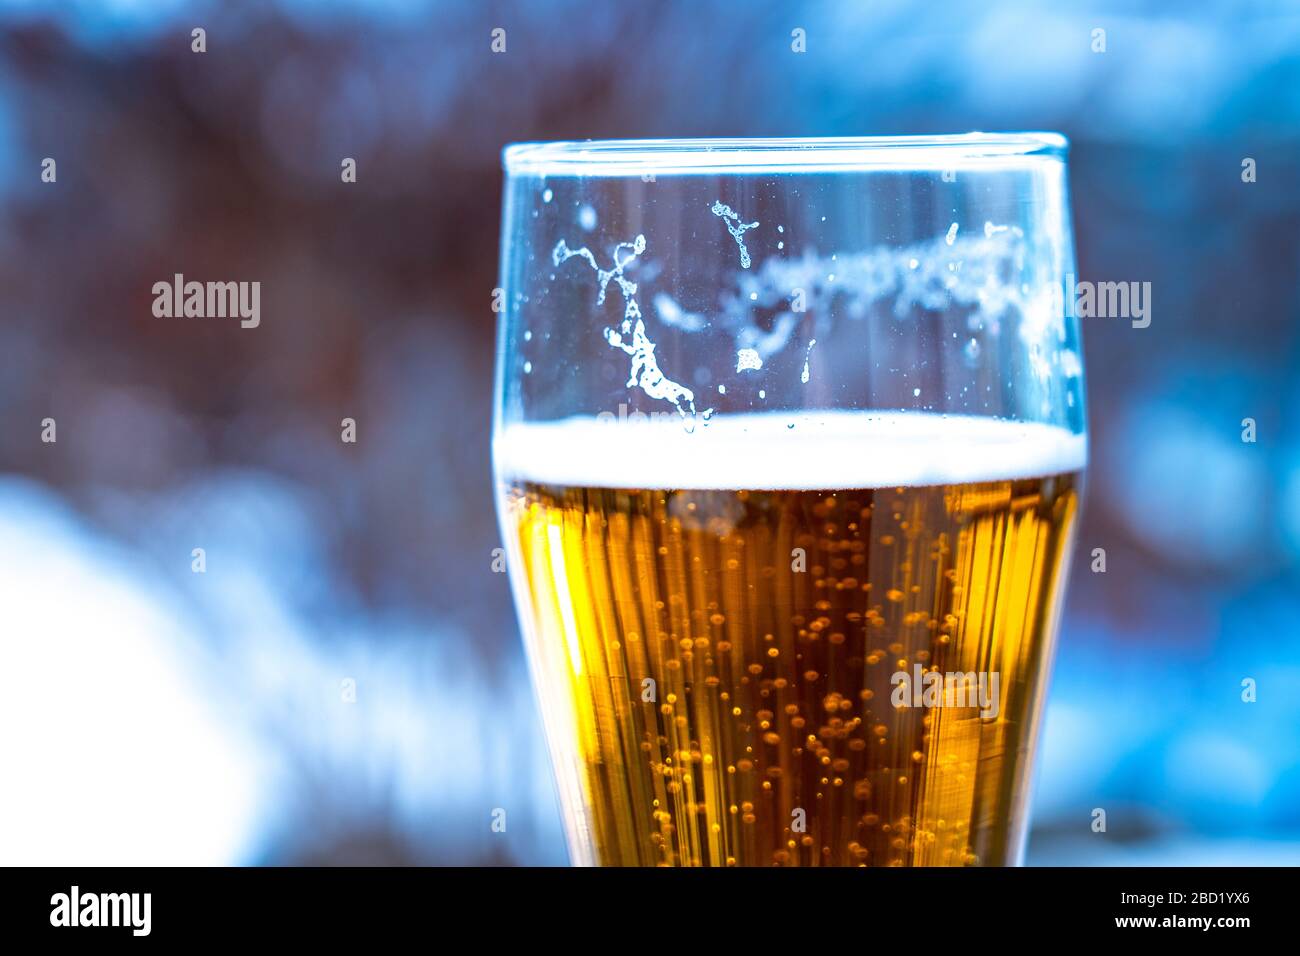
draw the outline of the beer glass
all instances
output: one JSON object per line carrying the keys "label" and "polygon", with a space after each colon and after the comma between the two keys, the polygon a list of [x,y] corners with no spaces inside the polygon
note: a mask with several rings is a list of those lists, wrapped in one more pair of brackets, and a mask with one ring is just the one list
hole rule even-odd
{"label": "beer glass", "polygon": [[1087,454],[1080,335],[1062,283],[1074,270],[1063,137],[1034,133],[847,139],[658,140],[526,144],[507,147],[493,452],[499,516],[512,588],[543,716],[573,862],[600,865],[972,866],[1018,864],[1026,830],[1030,772]]}

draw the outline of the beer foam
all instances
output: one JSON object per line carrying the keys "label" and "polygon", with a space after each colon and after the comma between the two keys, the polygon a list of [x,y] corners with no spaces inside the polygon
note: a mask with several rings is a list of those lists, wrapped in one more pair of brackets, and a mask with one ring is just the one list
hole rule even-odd
{"label": "beer foam", "polygon": [[717,415],[687,431],[680,417],[625,421],[582,417],[505,426],[492,443],[497,473],[507,479],[559,485],[639,489],[798,490],[907,487],[1037,477],[1081,471],[1087,462],[1087,438],[1058,426],[981,417],[915,412],[802,411]]}

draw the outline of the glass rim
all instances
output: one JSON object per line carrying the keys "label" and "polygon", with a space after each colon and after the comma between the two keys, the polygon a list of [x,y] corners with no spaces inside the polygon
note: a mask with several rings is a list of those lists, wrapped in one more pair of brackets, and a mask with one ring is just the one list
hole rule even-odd
{"label": "glass rim", "polygon": [[843,137],[623,139],[513,143],[502,150],[503,167],[508,175],[631,175],[643,173],[711,173],[771,171],[777,172],[882,169],[952,169],[974,165],[1020,165],[1024,162],[1064,161],[1069,145],[1067,137],[1054,131],[975,133],[956,134]]}

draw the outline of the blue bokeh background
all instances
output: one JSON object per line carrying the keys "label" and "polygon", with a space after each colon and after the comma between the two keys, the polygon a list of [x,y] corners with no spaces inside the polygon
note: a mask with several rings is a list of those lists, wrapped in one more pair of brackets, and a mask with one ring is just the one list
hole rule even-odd
{"label": "blue bokeh background", "polygon": [[[1152,282],[1152,326],[1084,320],[1093,464],[1042,744],[1029,863],[1300,863],[1300,37],[1300,7],[1293,2],[843,2],[511,3],[341,0],[0,2],[0,671],[0,863],[560,863],[565,857],[541,733],[504,578],[490,570],[497,539],[487,461],[502,145],[515,140],[624,136],[843,135],[1055,128],[1069,136],[1080,279]],[[173,275],[262,281],[262,326],[154,319],[150,287]],[[339,442],[341,418],[358,420],[358,443]],[[358,183],[339,182],[343,156],[357,158]],[[42,158],[57,159],[57,183],[40,182]],[[207,53],[190,52],[192,28],[207,30]],[[1107,809],[1107,833],[1090,831],[1095,807]],[[508,810],[507,833],[489,829],[496,807]],[[206,549],[207,573],[191,573],[194,547]],[[44,418],[57,420],[57,443],[40,441]],[[1106,574],[1089,569],[1096,547],[1107,550]],[[506,29],[506,53],[490,52],[495,27]],[[791,52],[793,29],[806,30],[807,53]],[[1242,419],[1257,422],[1257,441],[1242,442]],[[1256,681],[1258,701],[1242,702],[1244,679]]]}

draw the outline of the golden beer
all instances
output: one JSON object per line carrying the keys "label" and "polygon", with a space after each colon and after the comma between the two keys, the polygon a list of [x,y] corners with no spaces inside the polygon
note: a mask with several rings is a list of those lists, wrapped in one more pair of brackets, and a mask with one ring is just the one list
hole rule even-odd
{"label": "golden beer", "polygon": [[1033,738],[1043,696],[1085,453],[1081,438],[1050,427],[920,414],[831,413],[805,420],[751,414],[686,430],[672,422],[638,425],[576,420],[527,428],[497,440],[502,522],[576,862],[615,865],[959,866],[1015,863],[1020,853]]}

